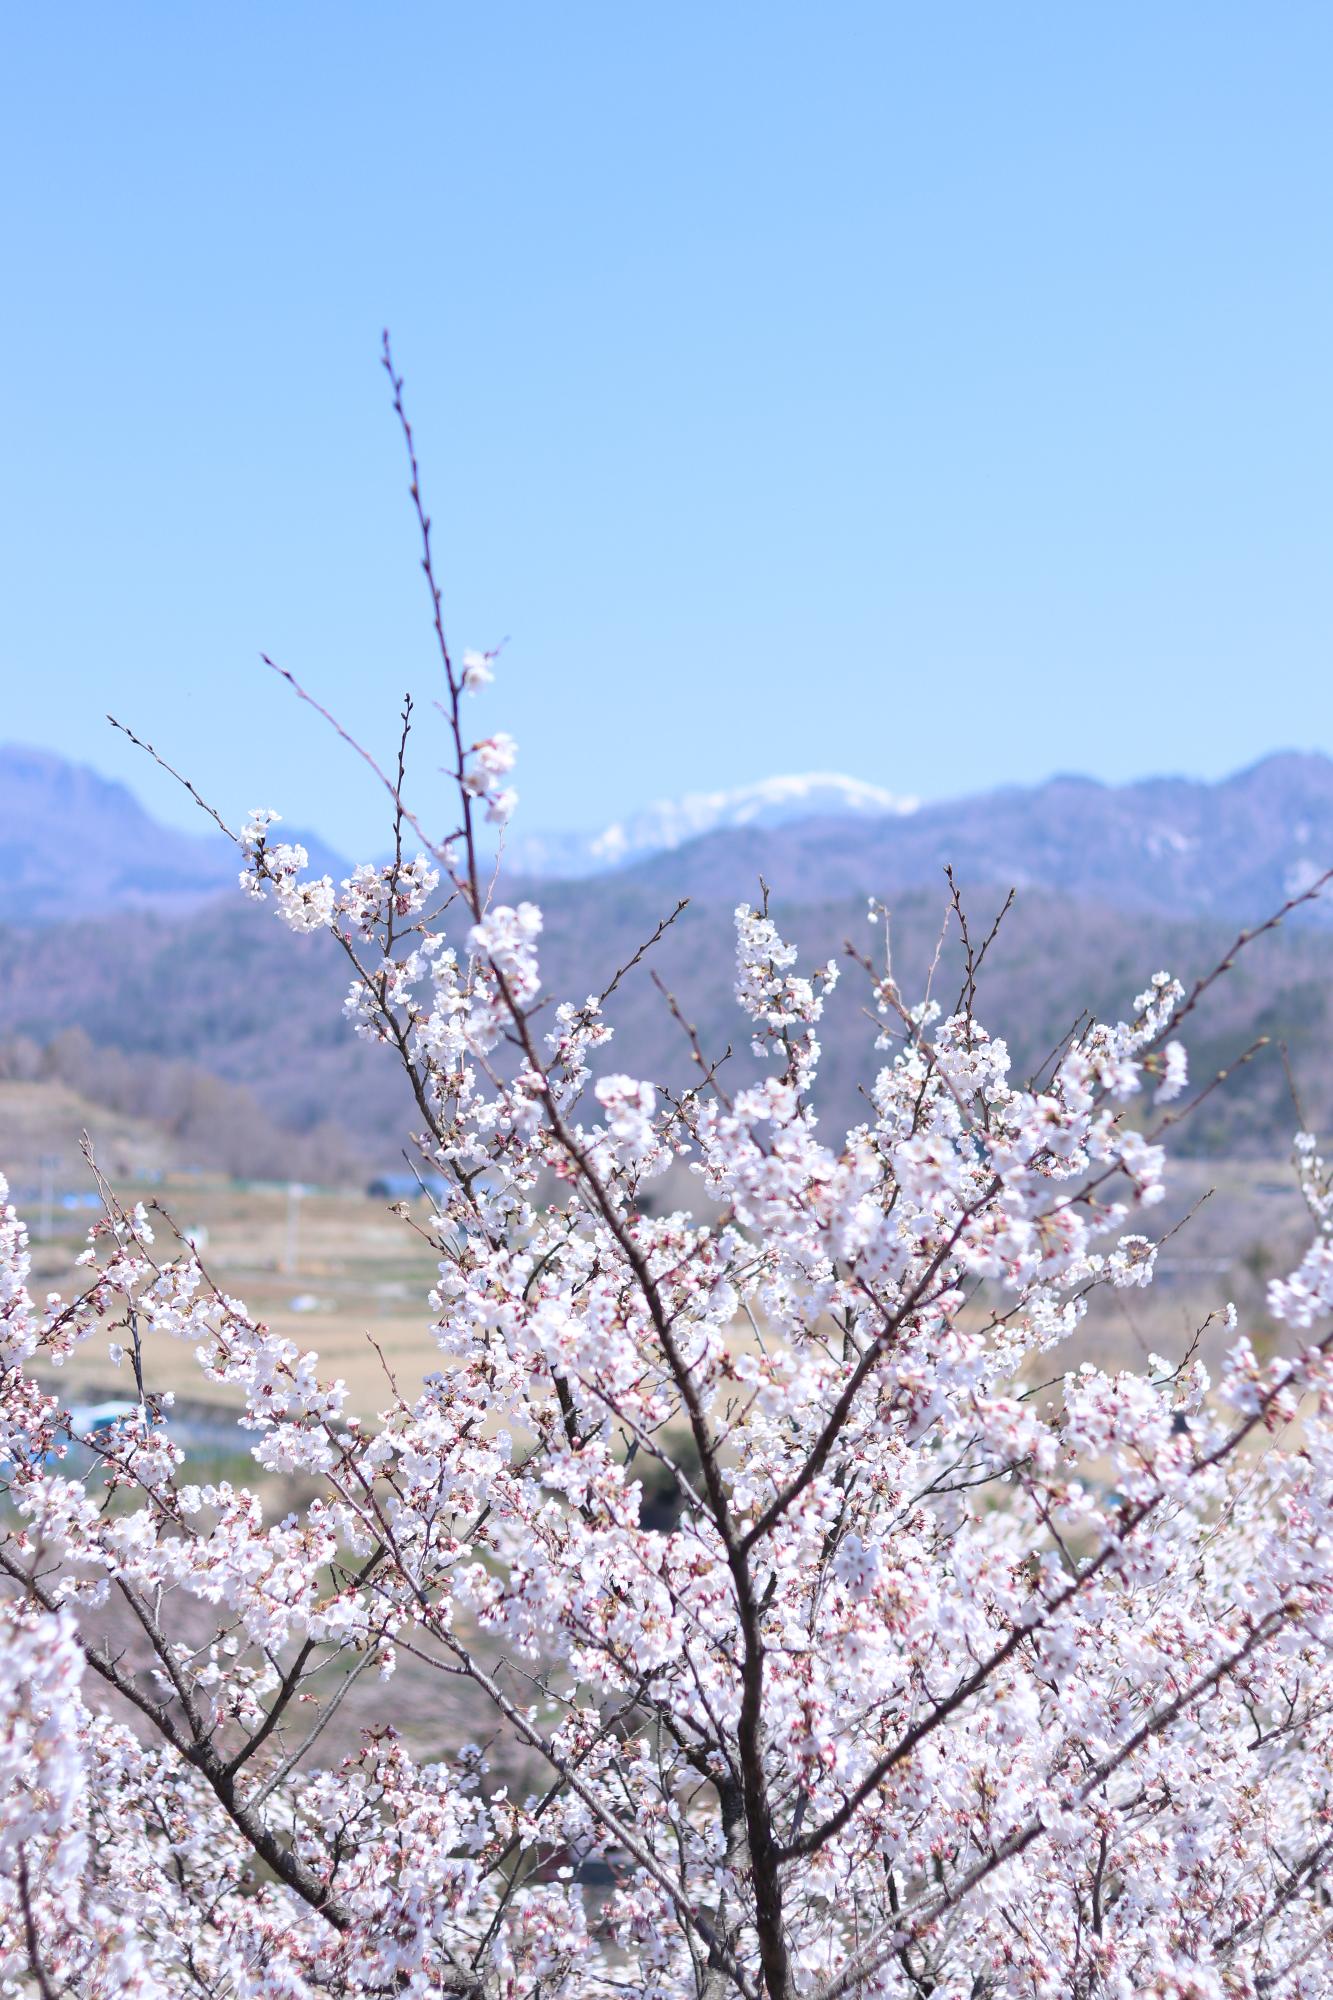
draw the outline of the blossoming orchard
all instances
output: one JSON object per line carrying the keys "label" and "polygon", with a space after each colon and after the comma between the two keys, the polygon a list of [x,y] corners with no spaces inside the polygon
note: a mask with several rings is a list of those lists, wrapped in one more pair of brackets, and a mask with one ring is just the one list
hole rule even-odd
{"label": "blossoming orchard", "polygon": [[[1166,1131],[1190,1109],[1180,1028],[1206,989],[1152,975],[1121,1021],[1082,1029],[1023,1081],[976,1014],[978,953],[952,1010],[899,991],[881,910],[848,964],[867,994],[865,1117],[845,1136],[819,1123],[819,1021],[836,968],[801,972],[761,900],[736,912],[735,999],[765,1080],[732,1092],[702,1046],[683,1093],[617,1073],[601,997],[545,1004],[539,909],[494,901],[479,828],[512,812],[510,738],[469,739],[466,697],[491,677],[491,656],[449,654],[411,438],[385,349],[407,445],[439,650],[454,783],[448,835],[426,834],[399,767],[384,777],[397,858],[335,885],[257,811],[238,834],[245,888],[298,930],[328,930],[348,957],[348,1015],[410,1081],[438,1272],[427,1315],[439,1366],[360,1417],[317,1358],[259,1323],[164,1219],[103,1190],[77,1297],[31,1297],[24,1226],[7,1208],[0,1243],[0,1648],[0,1971],[11,1994],[118,1996],[476,1995],[478,2000],[930,1997],[934,2000],[1206,2000],[1333,1996],[1333,1200],[1312,1138],[1296,1145],[1313,1247],[1268,1301],[1286,1336],[1263,1363],[1238,1327],[1212,1380],[1197,1355],[1117,1374],[1061,1359],[1096,1290],[1152,1282]],[[168,1342],[243,1404],[253,1480],[198,1484],[156,1377]],[[78,1449],[55,1370],[84,1343],[110,1344],[133,1388],[133,1409]],[[410,1671],[469,1697],[480,1731],[419,1756],[394,1726],[396,1678]],[[651,1214],[645,1188],[684,1162],[699,1181],[689,1211]],[[378,1674],[377,1724],[346,1729],[343,1694]],[[682,1505],[663,1523],[644,1496],[669,1476]]]}

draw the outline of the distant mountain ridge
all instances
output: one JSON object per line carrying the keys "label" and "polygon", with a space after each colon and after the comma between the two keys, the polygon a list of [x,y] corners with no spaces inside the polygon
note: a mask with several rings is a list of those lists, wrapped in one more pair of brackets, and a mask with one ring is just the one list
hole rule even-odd
{"label": "distant mountain ridge", "polygon": [[[237,852],[220,833],[189,834],[153,819],[127,785],[44,749],[0,744],[0,922],[22,925],[58,923],[128,909],[180,914],[237,885]],[[345,873],[347,864],[316,837],[284,829],[286,837],[306,844],[316,870]]]}
{"label": "distant mountain ridge", "polygon": [[919,800],[837,772],[782,775],[739,787],[661,800],[592,834],[516,834],[506,842],[506,859],[510,870],[558,879],[575,879],[621,867],[657,853],[670,852],[705,834],[743,827],[774,827],[813,818],[873,819],[906,815],[918,810]]}
{"label": "distant mountain ridge", "polygon": [[[953,862],[970,916],[984,926],[1012,884],[1022,892],[987,963],[982,1018],[1009,1038],[1019,1074],[1053,1047],[1086,1002],[1114,1019],[1158,965],[1192,978],[1219,962],[1241,924],[1265,918],[1333,861],[1333,759],[1289,752],[1213,785],[1169,777],[1116,787],[1072,777],[915,810],[764,820],[816,794],[759,797],[754,815],[590,876],[564,880],[511,875],[499,893],[538,895],[545,914],[541,962],[544,987],[559,998],[600,990],[684,894],[692,903],[654,949],[652,964],[714,1053],[734,1042],[732,906],[756,898],[760,873],[772,884],[779,921],[810,963],[841,953],[844,939],[866,941],[866,895],[892,904],[895,963],[909,990],[918,991],[935,952],[945,897],[941,866]],[[14,1058],[30,1065],[61,1030],[82,1029],[90,1074],[112,1073],[101,1051],[123,1051],[141,1083],[154,1065],[194,1064],[251,1092],[268,1120],[321,1150],[394,1166],[415,1114],[382,1051],[354,1039],[340,1017],[347,968],[328,934],[296,937],[236,890],[237,857],[221,837],[194,837],[157,826],[128,790],[40,752],[0,751],[0,1035],[34,1045]],[[1196,1077],[1208,1077],[1262,1035],[1270,1049],[1207,1102],[1197,1139],[1223,1151],[1283,1152],[1293,1117],[1277,1044],[1286,1044],[1314,1124],[1333,1125],[1333,898],[1320,899],[1301,928],[1283,927],[1244,952],[1189,1028]],[[614,1066],[684,1088],[690,1057],[650,979],[637,973],[614,995]],[[820,1108],[830,1127],[858,1116],[868,1056],[863,987],[850,975],[834,994],[825,1024]],[[235,1100],[209,1104],[216,1146],[231,1142]],[[341,876],[347,864],[309,840],[314,867]],[[940,964],[941,991],[960,978],[955,938]],[[726,1072],[739,1081],[756,1069],[742,1041]],[[456,941],[466,917],[448,919]]]}
{"label": "distant mountain ridge", "polygon": [[[939,885],[946,863],[966,882],[1043,890],[1120,909],[1181,918],[1263,918],[1333,868],[1333,760],[1320,753],[1283,752],[1215,783],[1167,776],[1114,787],[1089,778],[1061,776],[1033,788],[1010,788],[851,826],[845,819],[813,819],[768,829],[715,831],[631,871],[666,894],[721,899],[750,894],[760,872],[787,896],[810,902],[869,892],[891,899],[906,889]],[[1307,910],[1307,920],[1333,926],[1333,897],[1325,896]]]}
{"label": "distant mountain ridge", "polygon": [[[938,887],[947,862],[964,882],[1037,889],[1114,908],[1180,918],[1252,919],[1266,916],[1333,864],[1333,759],[1319,753],[1283,752],[1215,783],[1166,776],[1115,786],[1072,775],[926,806],[862,781],[827,773],[780,777],[727,792],[696,794],[648,808],[594,836],[517,836],[505,848],[504,873],[531,886],[596,877],[646,888],[668,903],[681,893],[706,902],[752,897],[761,874],[789,901],[812,904],[872,893],[892,900],[907,890]],[[154,821],[127,787],[45,751],[0,746],[0,923],[44,926],[131,909],[170,915],[186,913],[235,886],[237,856],[220,834],[187,834]],[[283,827],[283,834],[308,846],[314,871],[343,876],[349,864],[317,839]],[[1311,921],[1333,926],[1333,898],[1325,897],[1309,914]]]}

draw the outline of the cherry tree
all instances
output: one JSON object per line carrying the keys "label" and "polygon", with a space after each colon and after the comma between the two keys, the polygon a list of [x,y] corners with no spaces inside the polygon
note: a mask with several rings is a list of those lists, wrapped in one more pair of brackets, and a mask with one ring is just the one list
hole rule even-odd
{"label": "cherry tree", "polygon": [[[1210,986],[1151,976],[1122,1019],[1072,1033],[1035,1078],[1020,1081],[976,1014],[981,947],[953,1009],[903,995],[887,952],[850,955],[868,996],[866,1116],[837,1137],[817,1121],[820,1020],[837,967],[802,972],[763,903],[736,911],[735,997],[764,1079],[734,1091],[694,1037],[695,1082],[677,1093],[616,1071],[602,995],[545,1004],[539,909],[497,901],[480,834],[513,811],[511,739],[471,737],[467,705],[495,658],[450,652],[402,388],[387,351],[438,644],[456,811],[445,837],[430,835],[405,791],[407,731],[386,785],[395,857],[334,884],[259,811],[236,832],[244,887],[296,931],[328,931],[348,957],[348,1019],[406,1073],[423,1166],[444,1185],[427,1227],[439,1272],[424,1311],[439,1366],[361,1413],[317,1359],[254,1318],[162,1216],[103,1192],[77,1296],[33,1298],[23,1226],[9,1207],[0,1232],[0,1971],[7,1992],[83,1996],[475,1995],[480,2000],[927,1997],[937,2000],[1206,2000],[1333,1996],[1333,1190],[1312,1138],[1297,1141],[1313,1247],[1268,1303],[1289,1337],[1263,1362],[1235,1322],[1214,1380],[1197,1354],[1126,1373],[1061,1360],[1096,1291],[1152,1282],[1167,1132],[1190,1108],[1181,1028]],[[172,1341],[241,1409],[254,1479],[198,1483],[159,1380]],[[471,1693],[486,1729],[423,1760],[393,1726],[395,1673]],[[134,1385],[132,1413],[78,1444],[56,1371],[87,1342],[106,1343]],[[643,1192],[683,1161],[699,1180],[689,1211],[651,1214]],[[343,1696],[365,1674],[385,1682],[375,1727],[348,1728]],[[669,1525],[645,1515],[645,1490],[668,1475],[682,1498]]]}

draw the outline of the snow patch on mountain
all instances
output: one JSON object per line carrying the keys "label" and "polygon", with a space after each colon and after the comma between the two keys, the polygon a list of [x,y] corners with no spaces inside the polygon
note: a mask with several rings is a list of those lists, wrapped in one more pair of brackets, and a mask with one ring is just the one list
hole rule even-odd
{"label": "snow patch on mountain", "polygon": [[508,864],[517,870],[547,875],[583,876],[610,870],[718,830],[774,826],[814,817],[881,818],[911,814],[919,801],[840,773],[818,773],[778,775],[740,788],[688,794],[676,800],[660,800],[590,836],[570,834],[518,835],[507,843]]}

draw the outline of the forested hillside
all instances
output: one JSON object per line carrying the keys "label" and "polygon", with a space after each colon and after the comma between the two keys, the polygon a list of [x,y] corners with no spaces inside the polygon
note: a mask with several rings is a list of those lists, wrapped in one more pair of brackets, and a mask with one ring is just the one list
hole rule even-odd
{"label": "forested hillside", "polygon": [[[41,1047],[68,1028],[81,1028],[97,1048],[201,1067],[246,1089],[264,1116],[304,1135],[324,1126],[331,1161],[339,1152],[334,1127],[369,1164],[398,1160],[406,1108],[401,1080],[382,1052],[355,1039],[341,1017],[347,965],[329,936],[295,937],[238,895],[174,920],[150,914],[0,933],[0,1037],[24,1036]],[[1010,1042],[1016,1064],[1026,1074],[1070,1028],[1086,1004],[1114,1018],[1160,965],[1189,980],[1216,964],[1236,936],[1237,924],[1140,915],[1030,889],[1019,894],[983,967],[984,1019]],[[1333,937],[1313,926],[1287,925],[1248,948],[1188,1026],[1196,1079],[1229,1064],[1261,1034],[1273,1043],[1211,1098],[1181,1136],[1185,1145],[1255,1152],[1286,1151],[1294,1118],[1276,1043],[1285,1041],[1315,1123],[1330,1123],[1328,1048],[1333,1037]],[[696,898],[608,1004],[618,1037],[607,1064],[680,1087],[693,1075],[688,1048],[648,970],[657,971],[713,1056],[736,1043],[727,1068],[738,1077],[755,1068],[728,1001],[734,884]],[[544,985],[555,999],[599,992],[673,907],[658,862],[646,870],[542,887]],[[863,1016],[868,981],[847,962],[824,1024],[820,1108],[830,1124],[857,1118],[872,1026]],[[865,896],[802,902],[784,896],[774,883],[774,910],[808,962],[841,956],[848,939],[862,952],[883,952],[883,931],[867,924]],[[906,892],[893,907],[894,966],[905,993],[923,993],[947,906],[947,889]],[[984,937],[1008,885],[963,885],[974,931]],[[957,991],[961,965],[955,925],[949,926],[933,987],[946,1005]],[[242,1117],[242,1099],[232,1098],[226,1118]],[[147,1093],[150,1065],[134,1073]],[[130,1093],[123,1110],[146,1109]]]}

